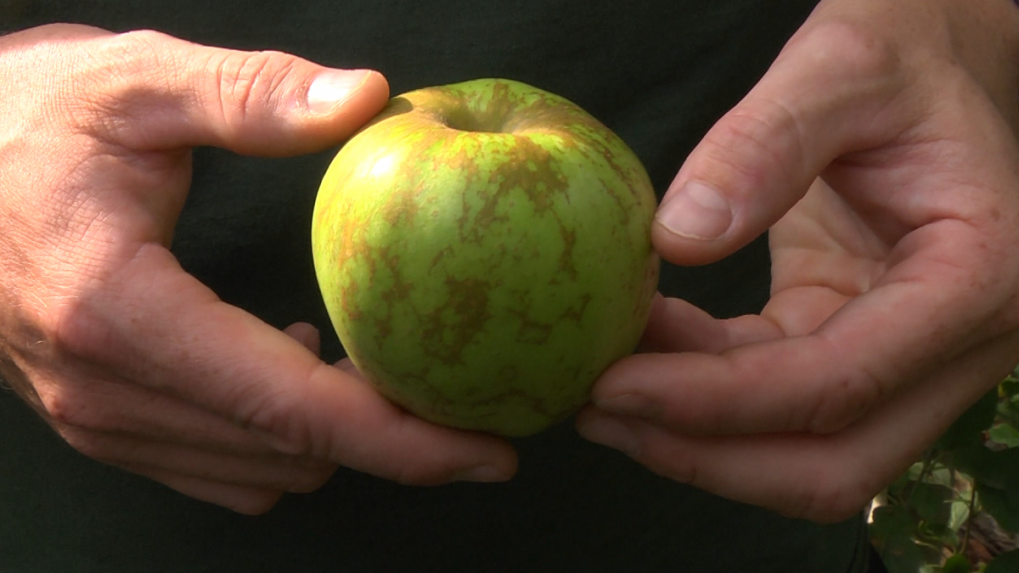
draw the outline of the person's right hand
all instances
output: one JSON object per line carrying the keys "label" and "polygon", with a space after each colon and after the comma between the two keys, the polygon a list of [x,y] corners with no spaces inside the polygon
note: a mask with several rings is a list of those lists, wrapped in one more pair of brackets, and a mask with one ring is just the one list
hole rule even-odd
{"label": "person's right hand", "polygon": [[185,494],[245,513],[266,512],[285,491],[312,491],[324,483],[339,464],[407,484],[436,484],[456,480],[495,481],[507,479],[515,472],[516,455],[508,444],[493,437],[432,426],[387,402],[352,371],[327,366],[316,356],[317,334],[309,325],[294,325],[286,334],[227,304],[179,267],[168,247],[190,183],[192,146],[211,145],[250,155],[279,156],[313,152],[336,145],[374,115],[386,102],[389,87],[379,73],[327,69],[287,54],[239,52],[196,45],[155,32],[112,33],[84,26],[52,25],[0,37],[0,266],[0,370],[8,385],[35,407],[69,444],[90,457],[145,475]]}

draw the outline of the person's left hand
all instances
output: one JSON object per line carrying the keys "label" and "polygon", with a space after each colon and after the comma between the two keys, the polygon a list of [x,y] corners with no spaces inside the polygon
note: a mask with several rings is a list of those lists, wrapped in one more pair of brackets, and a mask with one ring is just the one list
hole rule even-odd
{"label": "person's left hand", "polygon": [[1010,0],[983,0],[961,3],[944,0],[827,0],[821,3],[752,92],[716,125],[687,160],[659,210],[652,238],[661,256],[677,264],[702,264],[722,258],[771,227],[773,294],[762,314],[718,321],[679,299],[658,299],[644,341],[647,352],[624,359],[608,370],[594,388],[592,404],[578,417],[578,430],[588,439],[619,449],[658,473],[727,497],[816,521],[840,520],[856,513],[912,463],[971,404],[1003,378],[1019,357],[1019,12]]}

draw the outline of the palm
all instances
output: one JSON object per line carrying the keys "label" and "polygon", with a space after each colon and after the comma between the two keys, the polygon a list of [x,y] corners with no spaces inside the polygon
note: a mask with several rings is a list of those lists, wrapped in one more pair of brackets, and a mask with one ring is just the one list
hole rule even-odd
{"label": "palm", "polygon": [[807,194],[771,231],[769,237],[772,259],[772,296],[761,316],[775,323],[788,335],[803,335],[813,331],[848,301],[868,291],[886,270],[890,253],[894,247],[887,238],[882,238],[867,221],[820,177]]}

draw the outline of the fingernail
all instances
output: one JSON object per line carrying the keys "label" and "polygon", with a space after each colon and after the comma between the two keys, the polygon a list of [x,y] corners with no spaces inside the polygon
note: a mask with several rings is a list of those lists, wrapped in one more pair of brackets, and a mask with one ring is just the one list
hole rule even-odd
{"label": "fingernail", "polygon": [[578,433],[587,440],[618,450],[630,456],[635,456],[639,451],[639,441],[634,433],[622,423],[608,416],[597,416],[585,420],[577,429]]}
{"label": "fingernail", "polygon": [[672,233],[684,237],[706,240],[717,239],[731,226],[733,216],[730,205],[715,189],[701,182],[689,181],[682,186],[676,194],[661,205],[656,215],[656,221]]}
{"label": "fingernail", "polygon": [[488,483],[503,482],[509,480],[511,476],[507,475],[505,471],[493,465],[481,465],[464,470],[457,475],[457,481],[464,481],[484,483]]}
{"label": "fingernail", "polygon": [[365,83],[368,78],[373,72],[369,70],[328,70],[320,73],[312,82],[307,93],[307,106],[314,113],[328,113],[345,100],[354,92]]}
{"label": "fingernail", "polygon": [[643,396],[635,394],[624,394],[612,398],[595,400],[594,405],[599,409],[612,414],[629,416],[653,420],[657,420],[661,418],[661,409],[660,404]]}

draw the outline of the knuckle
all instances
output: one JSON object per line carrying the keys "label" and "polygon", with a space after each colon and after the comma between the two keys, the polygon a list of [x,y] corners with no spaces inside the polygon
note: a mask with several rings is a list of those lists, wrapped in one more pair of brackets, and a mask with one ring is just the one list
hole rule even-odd
{"label": "knuckle", "polygon": [[402,485],[429,486],[439,485],[460,480],[466,467],[474,465],[466,457],[464,452],[454,449],[439,448],[435,449],[419,449],[415,451],[405,451],[404,455],[398,457],[388,454],[387,459],[379,458],[370,463],[382,477]]}
{"label": "knuckle", "polygon": [[477,463],[467,448],[431,447],[419,447],[412,445],[419,441],[416,435],[417,423],[411,417],[401,417],[391,429],[390,442],[396,449],[389,452],[386,459],[377,459],[376,462],[388,473],[387,478],[402,485],[433,486],[461,480],[464,476],[465,468],[472,467]]}
{"label": "knuckle", "polygon": [[90,58],[92,78],[101,85],[123,88],[125,90],[138,89],[140,79],[160,81],[159,74],[165,72],[165,65],[172,61],[166,47],[177,40],[173,37],[161,32],[143,29],[120,33],[105,39]]}
{"label": "knuckle", "polygon": [[78,409],[74,404],[74,400],[69,400],[64,391],[48,390],[50,391],[39,392],[39,401],[47,417],[53,422],[60,425],[75,427],[74,419],[77,415],[73,412]]}
{"label": "knuckle", "polygon": [[44,330],[49,332],[48,337],[56,356],[71,356],[90,362],[106,362],[112,349],[116,347],[112,325],[106,319],[87,309],[84,304],[76,304],[54,310],[47,318]]}
{"label": "knuckle", "polygon": [[[163,47],[170,37],[162,33],[149,30],[139,30],[126,32],[103,38],[92,47],[88,58],[81,61],[73,82],[75,98],[83,98],[86,108],[94,111],[87,116],[90,128],[101,127],[112,129],[122,127],[116,119],[129,114],[131,104],[142,90],[142,86],[166,83],[158,75],[158,70],[163,68],[168,59]],[[90,125],[97,122],[102,125]]]}
{"label": "knuckle", "polygon": [[835,18],[826,20],[806,30],[791,46],[797,48],[799,53],[810,55],[811,61],[816,68],[851,80],[855,79],[866,81],[894,73],[901,65],[898,51],[891,41],[881,34],[874,30],[855,22]]}
{"label": "knuckle", "polygon": [[315,443],[314,434],[302,416],[294,414],[301,408],[293,402],[293,395],[281,387],[274,392],[264,390],[254,393],[243,385],[237,385],[236,395],[227,398],[227,402],[234,413],[236,424],[252,432],[264,443],[279,452],[293,456],[327,459],[331,450],[327,445]]}
{"label": "knuckle", "polygon": [[123,55],[124,60],[136,61],[139,50],[147,50],[150,54],[157,51],[161,45],[173,38],[165,33],[149,29],[140,29],[125,32],[115,35],[107,45],[109,50],[116,50]]}
{"label": "knuckle", "polygon": [[91,412],[87,397],[66,388],[51,388],[46,391],[40,392],[39,398],[46,416],[53,422],[64,427],[84,429],[93,429],[96,425],[97,419]]}
{"label": "knuckle", "polygon": [[[714,126],[705,138],[699,151],[716,166],[716,171],[728,174],[729,179],[735,175],[743,180],[742,188],[759,188],[766,183],[776,167],[782,167],[786,181],[792,182],[796,174],[789,165],[788,157],[804,157],[802,130],[797,120],[790,110],[778,103],[759,96],[755,96],[728,114],[725,118]],[[762,159],[758,161],[746,161],[750,157]]]}
{"label": "knuckle", "polygon": [[[309,407],[307,397],[291,390],[292,386],[284,384],[262,385],[251,385],[239,384],[234,386],[234,395],[226,397],[226,403],[234,416],[234,423],[256,435],[262,442],[279,452],[298,458],[342,463],[345,455],[350,453],[350,443],[355,443],[352,437],[336,428],[325,428],[315,423],[305,412]],[[307,372],[295,372],[293,378],[299,386],[317,386],[333,376],[333,368],[320,361]]]}
{"label": "knuckle", "polygon": [[281,89],[297,64],[299,58],[280,52],[265,51],[261,52],[220,52],[210,62],[215,85],[210,87],[218,96],[224,120],[227,126],[241,123],[249,119],[273,114],[280,105],[285,90]]}

